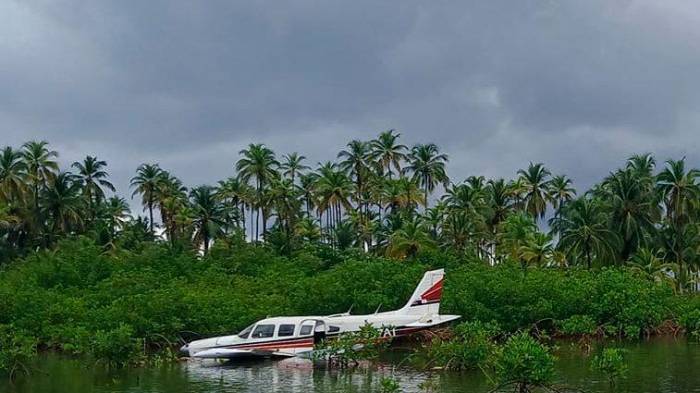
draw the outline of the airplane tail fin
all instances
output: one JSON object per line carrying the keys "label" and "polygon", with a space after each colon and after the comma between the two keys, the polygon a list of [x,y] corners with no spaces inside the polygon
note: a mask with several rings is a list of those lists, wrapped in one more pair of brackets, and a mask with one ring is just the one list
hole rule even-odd
{"label": "airplane tail fin", "polygon": [[407,303],[400,311],[406,314],[417,315],[439,314],[439,309],[443,285],[444,269],[440,269],[426,272]]}

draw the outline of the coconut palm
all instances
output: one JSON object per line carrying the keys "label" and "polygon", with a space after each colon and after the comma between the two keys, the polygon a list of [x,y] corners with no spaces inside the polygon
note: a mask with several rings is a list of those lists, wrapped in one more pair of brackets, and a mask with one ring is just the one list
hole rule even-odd
{"label": "coconut palm", "polygon": [[657,188],[663,197],[667,216],[672,225],[679,227],[686,223],[690,218],[692,206],[692,202],[700,196],[700,185],[696,182],[698,177],[700,177],[700,170],[694,169],[686,170],[685,165],[685,159],[679,160],[667,160],[666,167],[657,177]]}
{"label": "coconut palm", "polygon": [[0,154],[0,199],[8,202],[16,201],[23,198],[26,188],[26,170],[27,168],[20,151],[15,150],[9,146],[4,148]]}
{"label": "coconut palm", "polygon": [[386,179],[383,191],[383,199],[386,209],[390,209],[393,214],[401,210],[405,213],[409,212],[413,212],[418,205],[422,204],[425,200],[424,194],[421,190],[417,180],[416,181],[403,177],[396,179]]}
{"label": "coconut palm", "polygon": [[83,192],[88,203],[89,216],[92,220],[95,216],[95,209],[105,197],[104,188],[114,192],[116,191],[112,183],[105,179],[110,175],[104,170],[107,165],[106,161],[99,160],[95,157],[87,155],[83,162],[74,162],[71,166],[77,169],[77,179],[82,183]]}
{"label": "coconut palm", "polygon": [[392,167],[396,170],[397,174],[401,172],[401,161],[405,159],[407,147],[404,145],[397,143],[397,141],[401,134],[392,129],[381,133],[378,138],[370,142],[371,149],[370,158],[376,161],[382,171],[386,170],[390,180],[392,177]]}
{"label": "coconut palm", "polygon": [[646,244],[649,234],[653,233],[655,224],[660,216],[660,211],[654,194],[651,189],[644,184],[633,171],[628,169],[618,171],[607,177],[598,193],[606,202],[609,206],[610,212],[610,221],[613,228],[617,231],[622,242],[620,252],[620,261],[624,263],[637,248]]}
{"label": "coconut palm", "polygon": [[630,170],[635,174],[638,179],[652,179],[654,170],[656,165],[656,162],[654,158],[651,154],[647,153],[648,154],[637,154],[630,157],[627,161],[626,168]]}
{"label": "coconut palm", "polygon": [[160,212],[161,222],[164,228],[166,236],[170,241],[171,245],[175,245],[178,229],[174,218],[178,211],[187,205],[188,191],[180,179],[174,176],[169,171],[162,171],[156,187],[155,196],[156,203]]}
{"label": "coconut palm", "polygon": [[239,228],[242,227],[243,231],[246,232],[245,221],[245,211],[251,199],[253,192],[252,188],[238,177],[229,177],[228,179],[218,182],[218,189],[217,187],[218,197],[228,205],[228,209],[232,211],[236,211],[239,218],[236,223]]}
{"label": "coconut palm", "polygon": [[300,238],[304,241],[309,242],[316,242],[320,240],[322,236],[320,228],[317,222],[311,218],[307,217],[304,217],[297,222],[295,228],[295,235]]}
{"label": "coconut palm", "polygon": [[550,172],[546,169],[542,163],[533,164],[531,162],[526,170],[519,170],[518,174],[521,180],[524,194],[524,204],[525,211],[529,213],[535,220],[544,218],[548,203],[551,199],[548,192]]}
{"label": "coconut palm", "polygon": [[43,221],[40,215],[39,198],[40,200],[40,190],[46,186],[48,181],[53,180],[59,169],[57,161],[55,160],[58,156],[57,152],[49,149],[47,141],[31,141],[24,144],[21,152],[28,177],[28,183],[32,192],[31,197],[33,201],[34,215],[33,219],[36,226],[43,227]]}
{"label": "coconut palm", "polygon": [[541,232],[535,232],[521,247],[519,251],[520,256],[524,262],[525,266],[529,266],[533,265],[539,267],[549,266],[553,262],[554,248],[551,236]]}
{"label": "coconut palm", "polygon": [[333,163],[329,163],[322,164],[318,171],[318,177],[315,187],[315,191],[318,196],[318,203],[317,208],[321,214],[326,213],[327,224],[327,228],[334,228],[336,223],[340,222],[342,218],[342,208],[351,209],[350,198],[353,191],[353,184],[344,171],[338,170]]}
{"label": "coconut palm", "polygon": [[550,221],[551,230],[559,236],[558,248],[565,250],[572,254],[584,257],[589,270],[592,266],[594,256],[603,262],[607,258],[613,258],[618,248],[619,240],[617,234],[608,227],[606,214],[600,207],[599,203],[586,197],[581,197],[566,205],[561,214]]}
{"label": "coconut palm", "polygon": [[423,250],[435,248],[435,244],[428,234],[419,218],[404,222],[401,228],[393,232],[389,240],[389,244],[386,252],[388,256],[399,258],[413,257],[419,252]]}
{"label": "coconut palm", "polygon": [[338,153],[337,158],[341,159],[339,166],[342,170],[346,171],[354,180],[355,184],[355,201],[358,205],[358,209],[362,212],[362,206],[364,202],[362,195],[365,190],[365,184],[370,171],[369,162],[371,147],[368,142],[358,140],[354,140],[346,145],[347,149]]}
{"label": "coconut palm", "polygon": [[292,184],[295,184],[296,175],[310,168],[302,163],[306,158],[306,157],[295,152],[283,156],[283,161],[279,168],[283,170],[283,175],[289,177],[291,180]]}
{"label": "coconut palm", "polygon": [[211,240],[223,233],[222,228],[225,224],[225,207],[216,196],[216,189],[209,186],[200,186],[190,190],[190,203],[192,211],[192,224],[194,228],[194,239],[198,246],[202,246],[204,256],[208,253]]}
{"label": "coconut palm", "polygon": [[669,263],[665,262],[663,257],[659,251],[646,248],[641,248],[631,258],[629,262],[630,269],[641,272],[652,281],[662,283],[660,282],[674,283],[673,275],[676,274],[678,266],[674,263]]}
{"label": "coconut palm", "polygon": [[504,179],[497,179],[495,180],[489,180],[485,189],[487,209],[484,208],[486,221],[490,233],[493,238],[491,254],[497,255],[498,239],[496,235],[500,225],[513,210],[513,202],[510,190]]}
{"label": "coconut palm", "polygon": [[[256,211],[255,234],[254,238],[257,243],[260,232],[259,228],[263,197],[263,188],[267,185],[274,179],[278,177],[277,169],[280,165],[276,159],[273,151],[262,144],[250,144],[247,149],[244,149],[239,152],[243,157],[237,161],[235,167],[241,179],[246,183],[254,179],[255,183],[256,199],[259,202],[255,205]],[[263,224],[263,231],[265,230]]]}
{"label": "coconut palm", "polygon": [[423,188],[424,198],[423,205],[427,207],[429,194],[432,193],[437,185],[441,184],[446,188],[449,183],[449,179],[446,173],[445,165],[448,160],[448,155],[440,153],[437,145],[431,143],[429,144],[419,144],[413,147],[408,157],[408,166],[404,168],[404,171],[412,174],[414,181],[418,181]]}
{"label": "coconut palm", "polygon": [[576,190],[572,187],[572,183],[571,179],[564,175],[558,175],[552,177],[548,184],[549,201],[552,201],[554,209],[558,212],[566,202],[568,202],[574,198],[576,194]]}
{"label": "coconut palm", "polygon": [[531,216],[522,212],[518,212],[508,216],[501,225],[501,231],[499,234],[499,242],[502,246],[504,254],[509,256],[511,260],[515,261],[520,263],[524,270],[527,266],[527,262],[523,255],[524,247],[528,244],[537,232],[537,225]]}
{"label": "coconut palm", "polygon": [[285,179],[275,180],[271,185],[270,192],[280,227],[285,231],[288,238],[291,238],[292,233],[299,215],[301,204],[298,188],[294,185],[292,179]]}
{"label": "coconut palm", "polygon": [[679,276],[679,289],[683,291],[687,267],[684,258],[688,243],[683,241],[688,233],[687,226],[693,215],[694,204],[700,195],[700,186],[696,181],[700,174],[697,169],[685,170],[685,159],[679,160],[667,160],[665,169],[658,174],[657,178],[656,187],[662,197],[668,223],[672,234],[671,250],[678,268]]}
{"label": "coconut palm", "polygon": [[148,211],[149,215],[149,228],[152,234],[154,228],[153,209],[157,199],[157,195],[160,184],[163,177],[163,170],[156,164],[141,164],[137,169],[137,175],[130,180],[130,187],[135,189],[132,195],[132,199],[135,195],[140,194],[142,198],[142,203]]}
{"label": "coconut palm", "polygon": [[130,213],[130,207],[125,199],[117,196],[109,197],[102,208],[107,218],[112,238],[113,238],[117,230],[122,228],[125,222],[131,218]]}
{"label": "coconut palm", "polygon": [[42,204],[43,208],[53,223],[53,233],[56,234],[62,233],[67,234],[81,224],[85,205],[81,197],[80,183],[76,176],[68,172],[61,172],[57,174],[46,188],[42,196]]}

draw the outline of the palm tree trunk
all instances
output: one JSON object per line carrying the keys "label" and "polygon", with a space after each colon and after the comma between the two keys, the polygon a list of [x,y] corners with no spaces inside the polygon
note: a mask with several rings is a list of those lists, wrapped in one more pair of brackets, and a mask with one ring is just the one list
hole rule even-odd
{"label": "palm tree trunk", "polygon": [[592,266],[592,264],[590,252],[590,247],[587,243],[585,249],[586,252],[587,264],[588,271],[589,270],[591,270]]}
{"label": "palm tree trunk", "polygon": [[427,212],[428,206],[428,185],[427,181],[425,181],[424,190],[424,208]]}
{"label": "palm tree trunk", "polygon": [[[209,237],[207,232],[205,230],[203,234],[204,246],[204,250],[203,255],[207,255],[209,248]],[[205,225],[204,223],[203,225]]]}
{"label": "palm tree trunk", "polygon": [[149,197],[148,204],[149,216],[149,220],[150,232],[152,233],[154,232],[153,219],[153,202],[151,197]]}

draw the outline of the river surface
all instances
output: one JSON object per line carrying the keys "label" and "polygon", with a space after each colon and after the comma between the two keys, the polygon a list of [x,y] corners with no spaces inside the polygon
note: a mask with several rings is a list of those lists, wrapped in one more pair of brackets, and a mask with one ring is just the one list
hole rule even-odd
{"label": "river surface", "polygon": [[[424,372],[403,365],[397,359],[385,362],[375,368],[350,371],[337,371],[314,368],[309,362],[299,359],[249,361],[244,363],[219,364],[215,362],[190,361],[159,367],[111,371],[74,359],[68,359],[54,355],[42,356],[38,370],[28,377],[21,377],[13,384],[0,380],[0,392],[17,393],[96,393],[109,392],[148,393],[259,392],[378,392],[380,380],[385,376],[397,379],[403,392],[488,392],[492,387],[479,372]],[[700,392],[700,344],[683,340],[657,339],[650,342],[619,344],[627,349],[629,370],[627,377],[612,387],[604,376],[590,370],[591,357],[574,344],[560,342],[556,350],[558,378],[560,384],[587,392]]]}

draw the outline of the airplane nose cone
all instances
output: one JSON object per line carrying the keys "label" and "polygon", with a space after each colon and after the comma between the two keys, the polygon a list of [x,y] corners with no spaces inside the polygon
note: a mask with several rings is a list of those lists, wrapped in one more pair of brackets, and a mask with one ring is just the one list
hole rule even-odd
{"label": "airplane nose cone", "polygon": [[183,356],[188,357],[190,356],[189,349],[189,344],[184,344],[179,350],[180,354]]}

